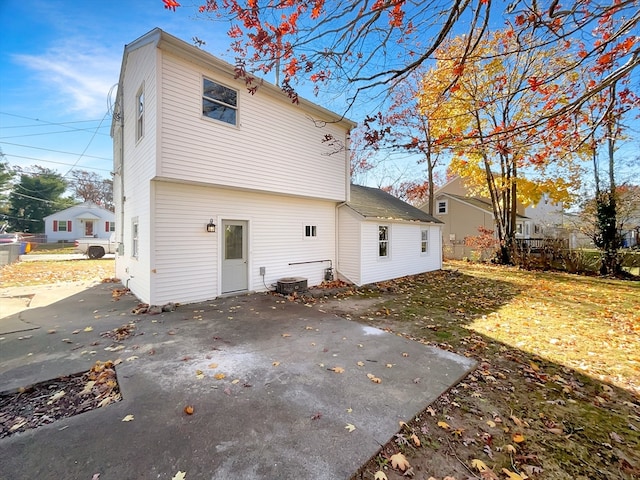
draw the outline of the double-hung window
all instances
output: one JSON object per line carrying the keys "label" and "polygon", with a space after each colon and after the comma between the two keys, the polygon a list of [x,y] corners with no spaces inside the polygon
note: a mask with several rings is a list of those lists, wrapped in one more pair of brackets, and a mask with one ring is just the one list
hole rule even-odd
{"label": "double-hung window", "polygon": [[220,84],[204,77],[203,82],[203,97],[202,110],[204,116],[233,125],[237,125],[238,95],[237,91]]}
{"label": "double-hung window", "polygon": [[378,226],[379,239],[378,252],[378,257],[385,258],[389,256],[389,226]]}
{"label": "double-hung window", "polygon": [[132,251],[131,256],[138,259],[139,253],[139,224],[138,217],[135,217],[132,221]]}
{"label": "double-hung window", "polygon": [[421,229],[421,253],[428,253],[429,229]]}

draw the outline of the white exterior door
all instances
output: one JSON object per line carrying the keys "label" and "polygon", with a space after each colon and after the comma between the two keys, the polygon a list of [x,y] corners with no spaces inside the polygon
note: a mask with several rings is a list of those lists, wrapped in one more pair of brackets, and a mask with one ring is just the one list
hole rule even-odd
{"label": "white exterior door", "polygon": [[247,241],[248,221],[222,220],[222,252],[221,293],[224,294],[244,291],[248,290],[248,268]]}

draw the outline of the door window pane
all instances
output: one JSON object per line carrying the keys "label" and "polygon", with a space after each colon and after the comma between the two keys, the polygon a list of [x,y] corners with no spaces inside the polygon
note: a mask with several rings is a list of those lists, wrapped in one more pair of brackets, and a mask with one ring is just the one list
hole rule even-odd
{"label": "door window pane", "polygon": [[227,225],[225,228],[225,260],[238,259],[243,259],[243,229],[242,225]]}

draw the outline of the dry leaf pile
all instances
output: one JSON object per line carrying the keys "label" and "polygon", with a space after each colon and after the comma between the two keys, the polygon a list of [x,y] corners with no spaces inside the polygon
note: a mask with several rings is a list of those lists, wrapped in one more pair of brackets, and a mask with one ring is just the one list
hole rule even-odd
{"label": "dry leaf pile", "polygon": [[97,362],[88,372],[72,376],[67,376],[34,385],[21,389],[17,393],[0,395],[0,438],[9,436],[15,433],[37,428],[63,418],[71,417],[80,413],[102,407],[121,400],[114,362]]}

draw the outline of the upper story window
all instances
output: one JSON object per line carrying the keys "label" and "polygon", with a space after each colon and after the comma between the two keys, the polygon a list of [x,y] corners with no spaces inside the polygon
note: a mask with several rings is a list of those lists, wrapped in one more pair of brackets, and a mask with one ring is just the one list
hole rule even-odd
{"label": "upper story window", "polygon": [[428,229],[422,229],[421,232],[421,253],[428,253],[428,249],[429,231]]}
{"label": "upper story window", "polygon": [[388,257],[389,251],[388,252],[389,242],[389,226],[378,226],[379,234],[379,246],[378,257]]}
{"label": "upper story window", "polygon": [[203,78],[203,115],[213,119],[218,120],[233,125],[237,125],[237,91],[229,88],[206,78]]}
{"label": "upper story window", "polygon": [[144,111],[145,107],[144,102],[145,102],[144,95],[144,90],[142,86],[136,97],[137,110],[136,119],[136,141],[140,140],[144,135]]}
{"label": "upper story window", "polygon": [[448,204],[447,200],[441,200],[437,202],[437,208],[436,210],[437,214],[447,214],[448,212]]}

